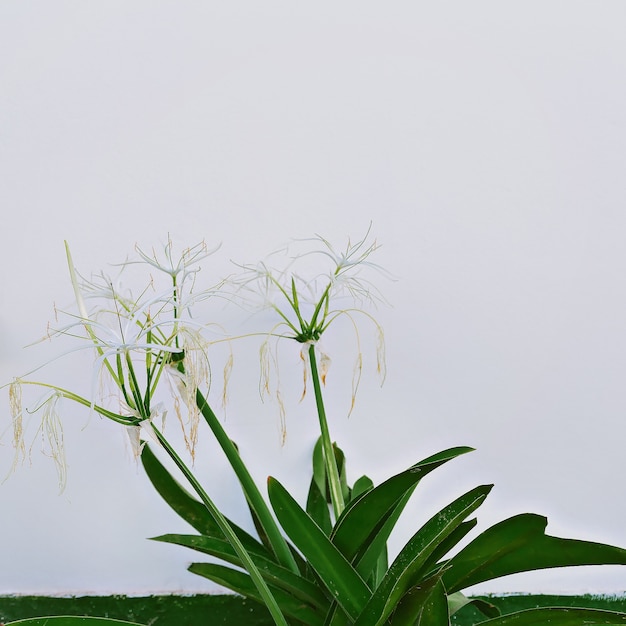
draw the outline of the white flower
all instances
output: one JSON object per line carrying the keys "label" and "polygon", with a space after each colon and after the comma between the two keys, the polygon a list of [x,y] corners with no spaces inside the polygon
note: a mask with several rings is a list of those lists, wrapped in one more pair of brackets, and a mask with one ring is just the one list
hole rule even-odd
{"label": "white flower", "polygon": [[[136,246],[135,249],[143,261],[156,269],[169,275],[174,279],[179,277],[183,279],[187,276],[196,273],[200,269],[197,267],[192,267],[218,250],[221,246],[219,245],[209,251],[204,241],[183,250],[179,257],[175,258],[173,252],[174,247],[171,238],[168,237],[168,241],[163,250],[163,259],[153,250],[151,256]],[[130,261],[126,264],[142,262],[140,261]]]}
{"label": "white flower", "polygon": [[[153,430],[150,426],[154,420],[160,417],[163,424],[168,413],[162,403],[159,403],[152,407],[150,416],[142,420],[136,425],[126,427],[126,431],[128,435],[132,451],[135,458],[139,458],[146,442],[142,440],[142,432],[147,433],[150,438],[158,444],[158,440],[155,436]],[[130,414],[136,414],[134,411],[130,410]]]}
{"label": "white flower", "polygon": [[[261,349],[261,372],[260,387],[262,397],[270,393],[270,380],[275,380],[271,394],[280,399],[280,391],[276,345],[269,342],[270,337],[291,339],[301,344],[300,354],[303,367],[303,391],[301,399],[306,395],[310,361],[312,349],[319,358],[318,374],[321,383],[325,384],[331,360],[329,355],[319,347],[320,340],[331,324],[340,317],[348,318],[354,329],[357,353],[353,374],[350,414],[353,408],[361,377],[363,363],[360,338],[360,322],[364,320],[373,325],[378,336],[377,371],[383,381],[385,375],[384,352],[382,329],[375,319],[364,307],[384,300],[365,273],[371,271],[389,276],[379,265],[371,261],[370,256],[380,248],[376,241],[369,241],[370,228],[365,236],[354,244],[348,241],[344,249],[338,251],[328,240],[319,235],[309,239],[296,240],[293,244],[274,253],[263,262],[252,265],[240,265],[243,271],[240,277],[233,281],[237,289],[235,293],[246,305],[251,300],[250,294],[262,295],[263,308],[273,310],[278,318],[275,325],[269,330]],[[326,269],[320,270],[320,258],[325,262]],[[284,409],[279,401],[282,425]]]}

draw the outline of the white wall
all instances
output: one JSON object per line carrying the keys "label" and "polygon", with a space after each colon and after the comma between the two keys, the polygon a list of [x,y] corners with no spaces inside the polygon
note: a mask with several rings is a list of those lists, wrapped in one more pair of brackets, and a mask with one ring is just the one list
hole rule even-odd
{"label": "white wall", "polygon": [[[402,528],[406,534],[428,513],[479,482],[497,483],[478,520],[485,525],[526,509],[549,515],[551,533],[625,545],[626,286],[624,151],[626,147],[626,5],[620,1],[429,2],[108,2],[4,0],[0,5],[0,203],[3,221],[0,272],[0,372],[3,383],[44,360],[58,347],[21,348],[44,333],[55,304],[69,307],[72,297],[64,260],[63,238],[70,241],[77,266],[86,273],[122,259],[137,241],[147,247],[171,235],[182,242],[224,242],[212,272],[226,272],[228,259],[255,260],[290,238],[319,232],[338,242],[361,235],[371,220],[382,248],[378,259],[400,279],[381,286],[394,306],[378,314],[387,331],[389,377],[381,391],[370,378],[349,421],[340,408],[333,420],[334,435],[346,451],[354,476],[366,470],[377,480],[437,450],[454,445],[473,445],[479,450],[433,475]],[[33,448],[32,467],[21,468],[0,489],[0,593],[136,593],[216,589],[184,571],[194,554],[144,538],[187,528],[154,495],[115,427],[66,404],[69,485],[58,497],[53,465]],[[291,406],[287,446],[279,448],[275,407],[257,409],[253,383],[243,370],[226,420],[261,481],[270,472],[302,492],[313,433],[306,421],[310,407]],[[626,583],[624,568],[593,569],[506,578],[481,587],[480,591],[624,592]],[[214,478],[214,497],[235,516],[241,513],[230,476],[217,454],[200,467]],[[88,359],[62,360],[45,376],[63,384],[88,385]],[[0,472],[11,467],[10,433],[5,431],[0,449]],[[0,414],[1,431],[9,424],[7,407]]]}

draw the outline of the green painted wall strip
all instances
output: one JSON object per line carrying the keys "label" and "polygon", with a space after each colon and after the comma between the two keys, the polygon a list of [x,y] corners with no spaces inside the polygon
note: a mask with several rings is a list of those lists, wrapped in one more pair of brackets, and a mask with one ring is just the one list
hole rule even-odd
{"label": "green painted wall strip", "polygon": [[[240,626],[272,626],[273,622],[266,609],[257,604],[234,595],[197,595],[189,596],[171,595],[140,597],[117,596],[93,596],[64,598],[39,596],[0,596],[0,622],[47,615],[78,615],[106,617],[123,620],[135,621],[153,626],[205,626],[209,625]],[[489,601],[497,605],[503,613],[543,606],[576,606],[626,612],[626,593],[618,596],[589,596],[518,595],[486,596]],[[452,623],[461,626],[467,626],[473,623],[474,609],[468,607],[453,617]]]}

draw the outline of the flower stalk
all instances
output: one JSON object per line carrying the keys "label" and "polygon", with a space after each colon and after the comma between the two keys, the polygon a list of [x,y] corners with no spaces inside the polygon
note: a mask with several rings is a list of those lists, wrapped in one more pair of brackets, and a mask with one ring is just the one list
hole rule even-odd
{"label": "flower stalk", "polygon": [[333,449],[324,405],[315,351],[315,345],[313,344],[308,347],[308,352],[310,365],[319,424],[320,428],[322,447],[333,511],[337,520],[345,508],[345,503],[343,495],[337,462]]}
{"label": "flower stalk", "polygon": [[293,572],[298,573],[297,564],[266,503],[250,474],[236,447],[225,431],[218,419],[200,390],[196,390],[196,401],[201,413],[228,460],[240,483],[247,501],[257,516],[267,536],[272,550],[281,564]]}

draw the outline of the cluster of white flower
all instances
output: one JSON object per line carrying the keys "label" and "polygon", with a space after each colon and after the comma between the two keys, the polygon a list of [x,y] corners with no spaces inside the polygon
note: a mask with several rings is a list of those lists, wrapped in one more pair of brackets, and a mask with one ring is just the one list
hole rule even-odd
{"label": "cluster of white flower", "polygon": [[[212,288],[196,290],[196,281],[201,262],[220,247],[209,250],[204,241],[175,255],[173,243],[169,239],[160,253],[148,253],[137,247],[137,257],[119,264],[117,276],[112,277],[102,272],[88,279],[77,272],[66,243],[68,265],[78,313],[64,313],[70,323],[49,330],[48,337],[80,338],[80,344],[66,353],[88,348],[96,351],[90,400],[68,390],[21,377],[11,384],[11,403],[16,461],[26,456],[23,432],[22,384],[43,386],[49,392],[37,407],[43,409],[41,431],[49,442],[48,448],[57,465],[62,483],[65,476],[62,432],[57,405],[60,398],[67,398],[88,406],[101,415],[127,426],[134,452],[140,454],[142,429],[150,430],[156,417],[165,418],[166,409],[156,398],[156,391],[164,374],[170,385],[174,410],[181,424],[188,449],[193,458],[197,440],[200,411],[197,399],[198,390],[210,386],[211,372],[208,351],[212,341],[205,336],[211,324],[197,322],[190,313],[194,304],[218,295],[233,301],[251,303],[261,295],[263,308],[268,306],[279,315],[276,325],[266,333],[261,349],[261,370],[260,387],[262,395],[270,394],[278,400],[283,433],[285,412],[279,385],[270,385],[271,376],[277,373],[277,358],[270,342],[288,338],[300,342],[303,365],[304,396],[309,375],[308,352],[318,350],[320,364],[319,375],[324,384],[331,358],[317,345],[321,336],[338,316],[348,316],[354,325],[358,351],[353,388],[353,405],[362,365],[359,336],[354,315],[361,312],[374,324],[379,335],[378,370],[384,379],[384,359],[382,329],[361,306],[381,300],[371,283],[362,276],[362,269],[383,270],[368,259],[379,245],[368,242],[369,230],[363,239],[338,253],[322,236],[294,242],[303,249],[293,255],[291,246],[287,251],[285,267],[280,268],[267,261],[254,266],[241,265],[241,275],[218,281]],[[146,268],[139,291],[125,287],[123,282],[129,267],[138,264]],[[309,276],[299,273],[299,265],[317,254],[316,272]],[[117,405],[111,407],[110,396],[96,393],[105,382],[116,390]],[[232,352],[224,370],[223,402],[226,398],[226,386],[232,365]],[[331,261],[327,271],[319,272],[319,256]],[[219,341],[230,340],[226,332],[221,330]],[[340,307],[347,295],[350,300],[350,306]]]}

